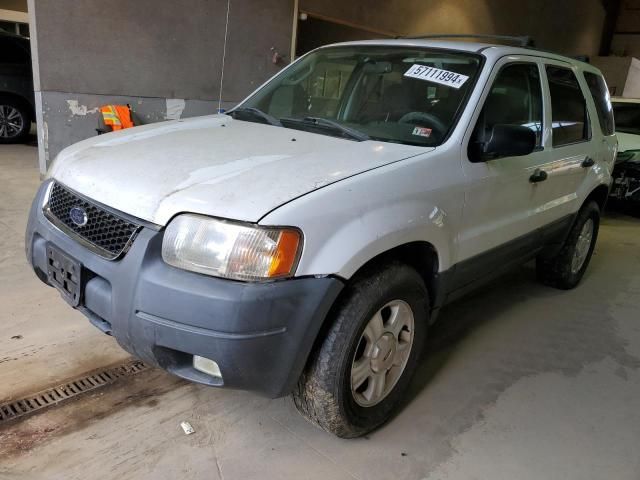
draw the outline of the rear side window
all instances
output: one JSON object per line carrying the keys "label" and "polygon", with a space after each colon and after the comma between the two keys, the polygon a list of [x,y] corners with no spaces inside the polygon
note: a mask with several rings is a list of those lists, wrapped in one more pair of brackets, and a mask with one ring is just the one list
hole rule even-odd
{"label": "rear side window", "polygon": [[615,131],[613,111],[607,86],[602,76],[591,72],[584,72],[584,76],[595,104],[600,126],[604,135],[612,135]]}
{"label": "rear side window", "polygon": [[589,139],[588,117],[585,99],[576,77],[571,69],[547,65],[546,69],[551,97],[552,121],[552,146],[557,147],[587,140]]}

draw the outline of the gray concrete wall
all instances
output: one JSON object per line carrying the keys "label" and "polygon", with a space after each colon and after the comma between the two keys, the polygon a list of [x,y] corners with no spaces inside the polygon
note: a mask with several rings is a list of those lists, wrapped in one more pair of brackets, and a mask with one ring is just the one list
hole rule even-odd
{"label": "gray concrete wall", "polygon": [[358,1],[347,2],[343,0],[300,0],[300,9],[389,32],[401,34],[479,33],[515,35],[529,34],[534,37],[538,47],[568,54],[598,55],[605,15],[601,0],[380,0]]}
{"label": "gray concrete wall", "polygon": [[612,95],[630,98],[640,98],[640,59],[632,57],[624,57],[609,56],[605,57],[594,57],[591,62],[603,72]]}
{"label": "gray concrete wall", "polygon": [[634,98],[640,98],[640,60],[636,58],[632,58],[630,65],[629,72],[623,93],[623,97]]}
{"label": "gray concrete wall", "polygon": [[185,0],[178,2],[167,0],[112,0],[107,3],[95,0],[29,0],[34,56],[34,83],[39,104],[38,113],[41,170],[45,169],[62,148],[94,134],[98,123],[98,106],[111,103],[129,103],[144,122],[158,121],[176,115],[166,106],[186,105],[179,115],[190,116],[216,112],[220,95],[225,107],[237,103],[283,65],[273,65],[271,48],[289,54],[294,0],[231,0],[224,80],[220,90],[227,5],[227,0]]}
{"label": "gray concrete wall", "polygon": [[631,65],[632,57],[599,56],[591,58],[591,63],[602,71],[612,96],[622,96],[627,82]]}
{"label": "gray concrete wall", "polygon": [[[87,138],[97,135],[96,129],[99,121],[99,107],[106,104],[129,104],[140,125],[162,121],[216,113],[218,108],[218,101],[190,99],[168,99],[157,97],[140,97],[117,95],[104,95],[45,91],[40,93],[40,101],[42,108],[39,132],[41,141],[47,147],[42,149],[43,164],[49,166],[57,153],[67,146]],[[234,102],[222,102],[222,108],[229,108],[235,104]]]}

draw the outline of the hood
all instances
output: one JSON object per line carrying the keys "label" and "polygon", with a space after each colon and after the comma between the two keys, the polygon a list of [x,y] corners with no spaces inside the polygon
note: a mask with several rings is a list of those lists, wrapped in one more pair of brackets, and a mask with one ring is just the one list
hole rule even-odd
{"label": "hood", "polygon": [[71,146],[60,153],[47,176],[92,199],[138,218],[163,226],[177,213],[190,212],[238,220],[256,222],[266,214],[284,203],[319,188],[365,171],[428,151],[424,148],[374,141],[358,142],[274,126],[236,120],[223,114],[148,125],[95,137]]}
{"label": "hood", "polygon": [[629,133],[619,132],[615,132],[618,139],[618,152],[623,152],[629,150],[640,150],[640,135],[633,134]]}

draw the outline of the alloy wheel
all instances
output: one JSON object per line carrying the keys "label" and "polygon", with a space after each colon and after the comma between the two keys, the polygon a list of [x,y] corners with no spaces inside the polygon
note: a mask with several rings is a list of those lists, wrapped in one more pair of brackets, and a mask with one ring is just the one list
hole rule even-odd
{"label": "alloy wheel", "polygon": [[594,228],[594,222],[590,217],[584,224],[577,239],[573,257],[572,259],[571,268],[572,273],[575,274],[580,271],[588,256],[593,238]]}
{"label": "alloy wheel", "polygon": [[385,305],[374,314],[367,324],[358,343],[351,368],[351,390],[353,398],[357,404],[363,407],[371,407],[381,402],[392,390],[402,375],[410,355],[414,337],[414,316],[410,306],[402,300],[393,300]]}
{"label": "alloy wheel", "polygon": [[0,137],[3,138],[8,139],[16,137],[21,133],[24,127],[24,118],[21,112],[11,105],[0,105]]}

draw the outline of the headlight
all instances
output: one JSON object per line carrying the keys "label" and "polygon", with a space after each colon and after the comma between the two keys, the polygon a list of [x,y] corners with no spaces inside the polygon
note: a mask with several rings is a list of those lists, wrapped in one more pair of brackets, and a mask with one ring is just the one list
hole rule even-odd
{"label": "headlight", "polygon": [[200,215],[184,214],[177,216],[168,226],[163,237],[162,256],[165,262],[178,268],[209,275],[247,281],[265,280],[286,277],[293,275],[299,256],[301,245],[301,234],[296,230],[289,228],[266,228],[215,219]]}

